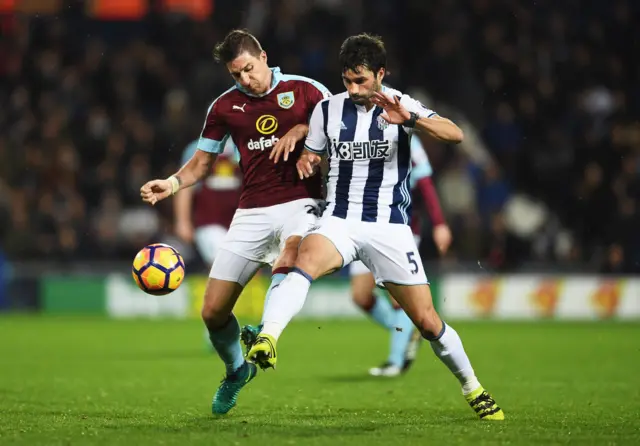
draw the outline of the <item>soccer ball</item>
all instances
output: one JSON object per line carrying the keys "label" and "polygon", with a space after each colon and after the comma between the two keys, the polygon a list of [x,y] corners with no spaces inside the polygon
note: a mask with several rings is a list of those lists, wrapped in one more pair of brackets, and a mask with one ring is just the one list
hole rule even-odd
{"label": "soccer ball", "polygon": [[182,257],[176,249],[169,245],[157,243],[146,246],[138,252],[133,261],[132,270],[132,275],[138,287],[147,293],[153,295],[163,295],[168,294],[176,290],[183,281],[185,273],[185,265]]}

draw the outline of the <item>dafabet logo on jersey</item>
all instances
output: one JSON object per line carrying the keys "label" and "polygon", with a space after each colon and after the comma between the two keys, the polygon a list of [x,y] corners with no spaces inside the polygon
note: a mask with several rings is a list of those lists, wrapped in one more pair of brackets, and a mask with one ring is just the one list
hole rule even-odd
{"label": "dafabet logo on jersey", "polygon": [[270,139],[263,136],[258,140],[249,139],[247,146],[249,150],[259,150],[263,151],[274,146],[279,139],[273,134],[278,128],[278,122],[275,116],[271,115],[261,115],[256,122],[256,130],[263,135],[271,135]]}
{"label": "dafabet logo on jersey", "polygon": [[274,115],[262,115],[257,119],[256,124],[256,128],[258,132],[264,135],[269,135],[273,133],[277,130],[278,126],[278,122]]}

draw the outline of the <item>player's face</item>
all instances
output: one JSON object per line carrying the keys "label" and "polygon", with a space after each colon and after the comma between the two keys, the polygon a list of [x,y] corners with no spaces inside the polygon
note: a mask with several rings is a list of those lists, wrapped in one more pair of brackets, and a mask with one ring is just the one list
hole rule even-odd
{"label": "player's face", "polygon": [[365,67],[358,67],[356,71],[349,69],[342,73],[343,82],[352,101],[357,104],[362,105],[366,105],[370,103],[370,99],[374,93],[381,90],[382,81],[385,71],[383,67],[376,73]]}
{"label": "player's face", "polygon": [[258,57],[254,56],[247,52],[242,53],[232,61],[227,64],[227,67],[234,80],[250,93],[259,95],[264,93],[270,88],[271,72],[268,66],[266,53],[263,51]]}

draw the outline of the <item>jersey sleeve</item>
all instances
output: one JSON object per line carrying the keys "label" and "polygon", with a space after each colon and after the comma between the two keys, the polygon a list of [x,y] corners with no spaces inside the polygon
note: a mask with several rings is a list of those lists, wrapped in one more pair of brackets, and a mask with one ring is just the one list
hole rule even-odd
{"label": "jersey sleeve", "polygon": [[198,143],[197,148],[206,152],[218,154],[223,153],[226,142],[229,137],[226,126],[217,110],[219,102],[216,100],[211,105],[208,110],[203,129]]}
{"label": "jersey sleeve", "polygon": [[420,118],[429,118],[438,114],[436,112],[426,107],[419,101],[407,95],[402,95],[400,102],[409,112],[413,112],[417,113]]}
{"label": "jersey sleeve", "polygon": [[412,187],[421,179],[432,176],[433,170],[426,152],[418,135],[414,134],[411,138],[410,142],[411,156],[413,167],[410,174],[410,186]]}
{"label": "jersey sleeve", "polygon": [[330,91],[322,84],[314,80],[310,79],[306,87],[306,94],[307,100],[311,107],[315,107],[318,103],[325,99],[329,98],[331,95]]}
{"label": "jersey sleeve", "polygon": [[181,161],[181,165],[185,165],[193,156],[197,150],[198,148],[198,140],[192,142],[186,146],[183,152]]}
{"label": "jersey sleeve", "polygon": [[314,153],[321,154],[326,151],[327,139],[325,126],[327,109],[328,107],[328,101],[322,101],[316,105],[312,113],[309,123],[309,131],[305,143],[305,148]]}

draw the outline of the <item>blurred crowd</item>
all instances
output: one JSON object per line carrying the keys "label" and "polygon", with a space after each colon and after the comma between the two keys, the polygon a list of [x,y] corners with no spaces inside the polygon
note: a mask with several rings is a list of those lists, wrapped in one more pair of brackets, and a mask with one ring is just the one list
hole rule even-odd
{"label": "blurred crowd", "polygon": [[[413,94],[435,110],[461,123],[468,138],[462,147],[447,147],[434,142],[428,149],[445,213],[454,232],[455,242],[447,261],[477,263],[489,270],[558,268],[619,273],[640,271],[640,65],[636,62],[640,40],[639,4],[630,0],[608,2],[497,0],[411,0],[390,2],[386,0],[247,0],[230,2],[218,0],[211,19],[198,23],[176,15],[153,15],[137,23],[94,22],[72,8],[57,17],[4,17],[0,50],[0,244],[9,258],[65,260],[130,259],[141,245],[172,233],[171,203],[163,203],[156,208],[142,206],[138,194],[139,186],[152,177],[166,177],[177,169],[182,149],[199,134],[208,104],[231,84],[230,76],[210,58],[213,45],[232,27],[247,27],[260,38],[272,64],[284,71],[314,77],[335,92],[343,90],[336,58],[340,43],[347,35],[365,30],[384,36],[389,53],[389,84]],[[436,255],[426,236],[423,251]]]}

